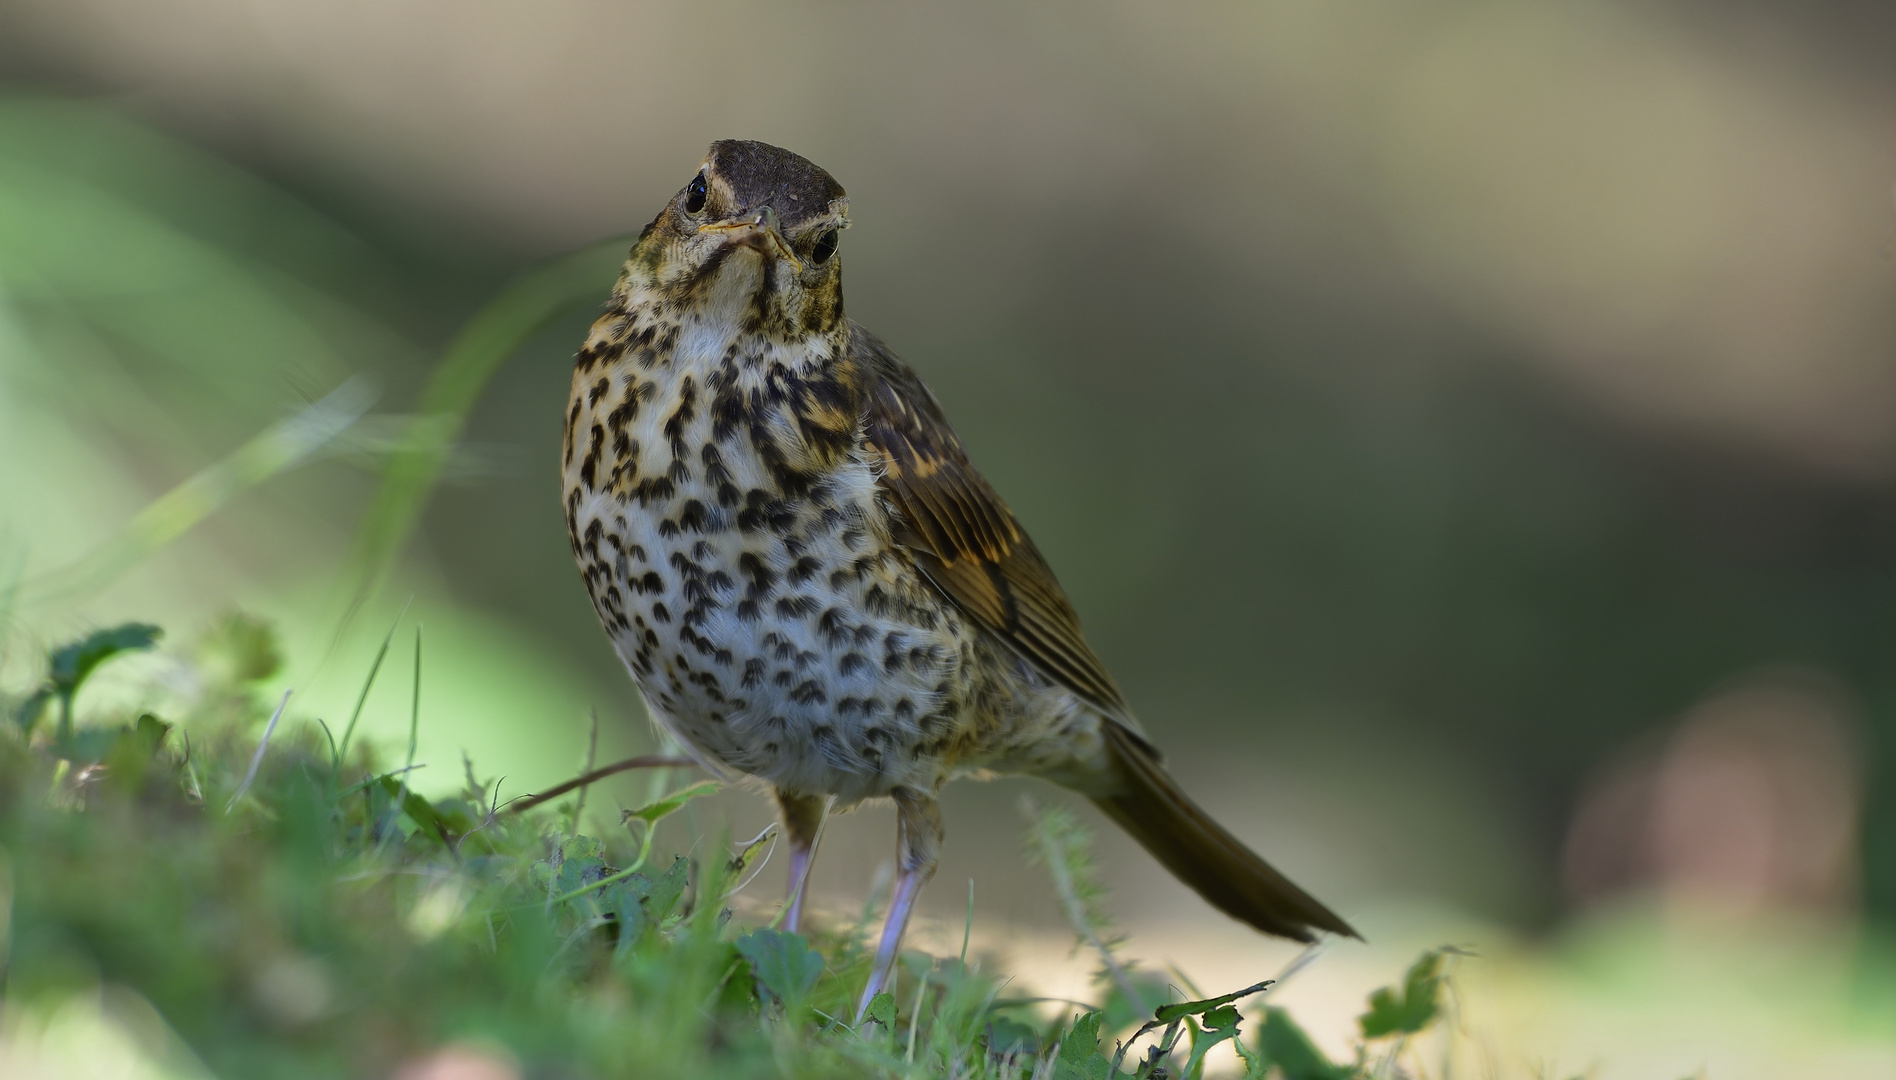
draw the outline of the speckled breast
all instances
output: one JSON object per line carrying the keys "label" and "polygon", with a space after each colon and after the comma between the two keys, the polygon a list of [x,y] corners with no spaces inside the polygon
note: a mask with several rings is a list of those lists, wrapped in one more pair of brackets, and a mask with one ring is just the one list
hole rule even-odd
{"label": "speckled breast", "polygon": [[837,795],[844,803],[885,794],[896,785],[931,788],[944,771],[966,708],[962,674],[973,662],[974,632],[891,545],[872,469],[859,447],[842,453],[817,470],[799,449],[798,423],[782,402],[781,379],[796,376],[796,360],[759,345],[709,340],[705,349],[631,350],[576,371],[569,409],[563,492],[574,553],[600,618],[657,719],[708,763],[759,777],[790,790]]}

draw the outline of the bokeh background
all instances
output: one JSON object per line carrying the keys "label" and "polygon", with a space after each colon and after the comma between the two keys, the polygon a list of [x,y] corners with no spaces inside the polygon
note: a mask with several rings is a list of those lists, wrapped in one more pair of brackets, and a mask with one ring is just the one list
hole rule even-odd
{"label": "bokeh background", "polygon": [[[1185,781],[1222,819],[1367,931],[1373,946],[1339,946],[1283,993],[1289,1005],[1337,1020],[1419,944],[1474,943],[1470,1013],[1497,1059],[1619,1075],[1891,1074],[1896,1056],[1896,334],[1896,8],[1866,0],[1483,0],[956,4],[11,0],[0,6],[0,585],[10,581],[4,679],[24,684],[44,644],[130,617],[166,624],[176,655],[230,609],[272,618],[289,644],[292,714],[338,721],[389,624],[425,626],[421,787],[458,785],[462,753],[514,795],[578,772],[596,709],[602,759],[658,746],[572,570],[557,504],[559,418],[585,303],[513,354],[483,389],[394,573],[337,637],[364,512],[456,330],[529,267],[635,231],[689,178],[713,137],[763,138],[811,156],[850,189],[854,226],[843,242],[848,308],[919,368],[1060,574],[1100,651]],[[1046,882],[1018,858],[1023,782],[952,787],[947,856],[927,911],[958,929],[972,878],[980,937],[1038,986],[1085,988]],[[1293,953],[1224,922],[1106,828],[1100,846],[1134,953],[1213,982],[1266,976]],[[836,906],[858,903],[893,844],[886,810],[841,819],[826,840],[816,891]],[[312,417],[343,430],[292,469],[243,469],[242,446]],[[734,791],[701,820],[750,836],[770,819],[763,800]],[[405,733],[408,687],[379,683],[364,723],[384,739]],[[163,657],[120,665],[111,694],[145,694],[188,669]],[[609,243],[587,265],[602,298],[614,267]]]}

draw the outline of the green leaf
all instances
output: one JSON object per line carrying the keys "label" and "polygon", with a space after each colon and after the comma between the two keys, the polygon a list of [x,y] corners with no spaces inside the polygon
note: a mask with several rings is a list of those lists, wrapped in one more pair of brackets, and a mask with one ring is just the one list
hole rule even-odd
{"label": "green leaf", "polygon": [[69,697],[74,694],[98,666],[106,660],[125,652],[150,650],[163,634],[162,628],[149,624],[129,623],[114,628],[96,631],[82,640],[58,648],[51,655],[50,685],[59,693]]}
{"label": "green leaf", "polygon": [[766,854],[770,850],[775,831],[774,827],[743,847],[731,860],[726,871],[727,880],[735,882],[742,881],[745,875],[757,861],[760,855]]}
{"label": "green leaf", "polygon": [[455,831],[449,822],[425,799],[412,790],[407,788],[393,775],[385,775],[379,778],[379,785],[391,802],[399,800],[401,812],[417,826],[427,829],[440,839],[443,844],[451,846]]}
{"label": "green leaf", "polygon": [[1281,1071],[1284,1080],[1350,1080],[1356,1074],[1351,1067],[1334,1064],[1319,1050],[1308,1036],[1282,1008],[1268,1007],[1259,1029],[1259,1054],[1264,1064]]}
{"label": "green leaf", "polygon": [[1089,1012],[1077,1019],[1066,1037],[1062,1040],[1052,1073],[1053,1080],[1105,1080],[1111,1074],[1111,1062],[1100,1050],[1098,1037],[1101,1018],[1100,1012]]}
{"label": "green leaf", "polygon": [[126,791],[137,791],[141,789],[145,778],[172,726],[146,712],[133,725],[117,731],[102,756],[108,782]]}
{"label": "green leaf", "polygon": [[604,855],[604,844],[602,840],[581,834],[571,837],[562,842],[561,847],[562,858],[566,860],[599,859]]}
{"label": "green leaf", "polygon": [[140,715],[132,730],[141,746],[147,754],[155,754],[167,737],[173,725],[166,723],[151,713],[145,713]]}
{"label": "green leaf", "polygon": [[1188,1016],[1205,1014],[1247,996],[1263,991],[1273,984],[1273,980],[1265,980],[1241,990],[1214,998],[1176,1003],[1159,1007],[1155,1012],[1155,1019],[1163,1023],[1168,1023]]}
{"label": "green leaf", "polygon": [[774,998],[787,1006],[799,1004],[804,1000],[825,968],[824,960],[801,935],[763,928],[736,939],[736,949],[749,961],[756,980]]}
{"label": "green leaf", "polygon": [[1200,1019],[1200,1023],[1188,1022],[1193,1047],[1182,1075],[1188,1077],[1195,1077],[1201,1074],[1203,1059],[1210,1050],[1220,1043],[1238,1038],[1241,1015],[1234,1006],[1227,1004],[1205,1012]]}
{"label": "green leaf", "polygon": [[582,835],[577,835],[562,841],[554,891],[562,896],[600,880],[609,874],[603,858],[604,844],[599,839]]}
{"label": "green leaf", "polygon": [[893,995],[885,991],[877,994],[872,998],[867,1010],[867,1018],[889,1029],[893,1029],[897,1016],[897,1008]]}
{"label": "green leaf", "polygon": [[649,824],[654,823],[675,812],[693,799],[714,793],[722,786],[716,781],[705,780],[697,783],[641,808],[625,811],[621,821],[642,820]]}
{"label": "green leaf", "polygon": [[617,940],[614,955],[626,956],[654,923],[647,913],[646,902],[652,890],[653,881],[647,874],[633,873],[623,880],[604,889],[599,898],[600,907],[615,917]]}
{"label": "green leaf", "polygon": [[1235,1030],[1242,1017],[1234,1006],[1227,1005],[1207,1012],[1203,1015],[1201,1022],[1207,1031]]}
{"label": "green leaf", "polygon": [[684,856],[678,856],[667,871],[654,880],[644,903],[647,917],[654,924],[661,923],[673,914],[687,887],[690,862]]}
{"label": "green leaf", "polygon": [[1373,992],[1369,999],[1369,1010],[1359,1017],[1359,1025],[1365,1040],[1400,1034],[1414,1034],[1424,1029],[1437,1015],[1439,994],[1443,979],[1442,973],[1443,953],[1433,949],[1418,959],[1407,972],[1402,988],[1384,987]]}

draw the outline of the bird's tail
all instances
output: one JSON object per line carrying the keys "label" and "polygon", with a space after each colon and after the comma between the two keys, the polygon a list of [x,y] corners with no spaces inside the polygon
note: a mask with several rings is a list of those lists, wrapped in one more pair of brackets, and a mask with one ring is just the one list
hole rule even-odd
{"label": "bird's tail", "polygon": [[1109,755],[1120,782],[1115,793],[1092,796],[1095,803],[1171,872],[1219,910],[1265,933],[1304,942],[1313,942],[1317,930],[1361,938],[1347,923],[1264,861],[1224,829],[1182,791],[1141,739],[1118,724],[1107,720],[1102,726]]}

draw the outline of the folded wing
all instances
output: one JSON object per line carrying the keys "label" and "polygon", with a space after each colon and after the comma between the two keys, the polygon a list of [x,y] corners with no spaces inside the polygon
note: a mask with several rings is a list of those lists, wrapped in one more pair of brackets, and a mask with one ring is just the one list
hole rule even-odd
{"label": "folded wing", "polygon": [[972,464],[938,403],[917,375],[867,330],[852,324],[852,354],[868,375],[867,441],[882,458],[881,490],[898,518],[896,541],[905,547],[928,579],[957,605],[1043,673],[1134,731],[1138,730],[1115,683],[1083,638],[1076,613],[1043,557],[993,488]]}

